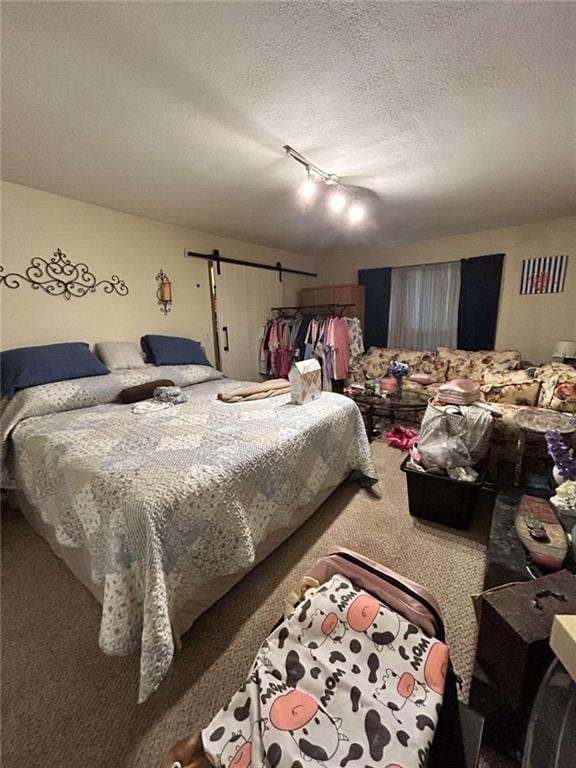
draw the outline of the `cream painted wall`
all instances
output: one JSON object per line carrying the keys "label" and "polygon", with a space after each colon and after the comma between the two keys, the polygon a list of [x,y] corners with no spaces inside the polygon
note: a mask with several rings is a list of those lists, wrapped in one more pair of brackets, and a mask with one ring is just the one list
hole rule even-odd
{"label": "cream painted wall", "polygon": [[[25,286],[13,291],[1,286],[2,348],[82,339],[91,343],[106,340],[138,340],[144,332],[188,335],[201,340],[213,358],[207,262],[183,257],[184,249],[206,252],[219,248],[221,255],[273,264],[280,259],[285,266],[321,273],[319,279],[285,275],[283,281],[283,302],[296,305],[300,287],[318,284],[356,283],[358,269],[435,262],[499,252],[506,253],[496,341],[496,348],[519,348],[524,358],[536,362],[548,360],[556,339],[576,337],[576,217],[548,221],[521,226],[315,258],[223,238],[114,211],[4,181],[2,185],[2,263],[6,271],[24,272],[33,256],[49,257],[58,246],[75,262],[83,260],[100,280],[117,273],[130,287],[126,298],[99,292],[68,301]],[[519,296],[521,259],[562,253],[572,254],[563,294]],[[155,276],[162,267],[172,279],[174,299],[171,313],[164,317],[155,300]]]}
{"label": "cream painted wall", "polygon": [[[524,359],[537,363],[549,360],[555,341],[561,339],[576,339],[576,217],[571,217],[476,233],[410,243],[406,243],[319,258],[319,268],[331,284],[357,282],[358,269],[391,266],[402,266],[453,260],[494,253],[506,253],[496,339],[496,349],[512,348],[521,350]],[[557,294],[521,296],[519,292],[522,259],[561,254],[570,254],[564,293]]]}
{"label": "cream painted wall", "polygon": [[[91,343],[107,340],[138,340],[144,333],[162,333],[188,336],[201,340],[213,361],[213,338],[210,311],[207,261],[183,257],[185,249],[208,253],[217,248],[223,256],[272,264],[282,260],[283,266],[315,272],[315,258],[219,237],[126,214],[4,181],[2,185],[2,262],[5,272],[24,272],[33,256],[49,258],[59,246],[74,263],[85,262],[98,279],[107,279],[115,273],[127,283],[130,291],[126,297],[104,293],[102,289],[83,298],[66,299],[48,295],[25,284],[14,291],[0,285],[3,348],[79,340]],[[170,276],[173,289],[172,311],[166,316],[161,313],[155,295],[157,286],[155,277],[161,267]],[[314,278],[283,275],[283,300],[287,305],[296,303],[300,287],[314,283]]]}

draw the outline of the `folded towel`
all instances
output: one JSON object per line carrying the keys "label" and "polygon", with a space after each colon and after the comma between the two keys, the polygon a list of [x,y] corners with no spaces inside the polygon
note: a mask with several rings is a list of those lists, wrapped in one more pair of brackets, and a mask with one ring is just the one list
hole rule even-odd
{"label": "folded towel", "polygon": [[123,389],[120,394],[121,401],[126,404],[136,402],[143,400],[150,399],[154,396],[155,389],[162,386],[173,386],[174,382],[167,379],[158,379],[160,380],[153,381]]}
{"label": "folded towel", "polygon": [[234,390],[219,393],[217,397],[221,402],[232,403],[264,399],[290,393],[290,383],[285,379],[273,379]]}

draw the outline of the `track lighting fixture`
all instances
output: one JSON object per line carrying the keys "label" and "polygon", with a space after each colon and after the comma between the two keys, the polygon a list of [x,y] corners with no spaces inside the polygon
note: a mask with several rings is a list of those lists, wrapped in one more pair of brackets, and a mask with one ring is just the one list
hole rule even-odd
{"label": "track lighting fixture", "polygon": [[365,217],[367,212],[365,205],[358,200],[353,189],[342,183],[341,179],[336,174],[327,172],[317,166],[289,145],[284,145],[285,153],[306,168],[306,178],[299,188],[299,197],[306,203],[310,203],[316,196],[322,183],[330,189],[327,198],[327,204],[330,211],[334,214],[347,214],[348,223],[353,226],[361,222]]}

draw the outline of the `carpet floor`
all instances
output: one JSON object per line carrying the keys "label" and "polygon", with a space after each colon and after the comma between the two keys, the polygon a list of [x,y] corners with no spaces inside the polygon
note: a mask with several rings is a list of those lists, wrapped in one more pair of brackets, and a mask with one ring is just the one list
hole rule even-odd
{"label": "carpet floor", "polygon": [[[402,455],[378,441],[372,447],[380,478],[378,498],[351,482],[344,483],[297,532],[197,621],[183,642],[167,679],[146,704],[137,705],[138,658],[108,658],[98,650],[99,605],[15,510],[2,510],[2,765],[6,768],[61,766],[68,768],[157,768],[169,744],[208,721],[242,681],[257,648],[280,614],[283,598],[305,570],[334,545],[347,545],[425,585],[440,600],[455,667],[464,679],[466,696],[475,648],[476,624],[470,596],[481,591],[485,558],[481,524],[465,534],[418,521],[408,515],[405,479],[399,469]],[[503,768],[510,764],[485,751],[482,764],[488,768]]]}

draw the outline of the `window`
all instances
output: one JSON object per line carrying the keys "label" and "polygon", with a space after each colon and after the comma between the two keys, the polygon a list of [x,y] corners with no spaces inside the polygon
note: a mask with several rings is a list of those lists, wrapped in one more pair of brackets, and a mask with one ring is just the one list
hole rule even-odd
{"label": "window", "polygon": [[413,267],[399,268],[392,269],[388,346],[393,347],[420,350],[433,350],[438,346],[457,347],[458,311],[460,288],[460,262],[450,262]]}

